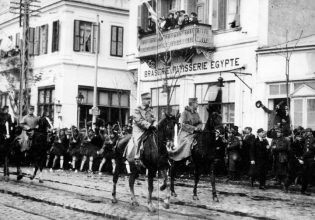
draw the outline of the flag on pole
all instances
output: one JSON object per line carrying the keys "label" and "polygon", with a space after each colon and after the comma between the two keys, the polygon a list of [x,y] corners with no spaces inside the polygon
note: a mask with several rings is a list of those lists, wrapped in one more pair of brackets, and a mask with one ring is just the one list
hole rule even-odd
{"label": "flag on pole", "polygon": [[144,4],[145,4],[148,9],[148,10],[151,15],[151,17],[157,25],[158,21],[157,14],[152,7],[148,2],[150,0],[143,0],[139,3]]}

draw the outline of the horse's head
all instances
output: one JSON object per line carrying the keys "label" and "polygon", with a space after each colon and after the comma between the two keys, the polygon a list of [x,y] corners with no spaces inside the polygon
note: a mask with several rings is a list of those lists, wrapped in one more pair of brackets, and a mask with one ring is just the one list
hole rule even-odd
{"label": "horse's head", "polygon": [[221,105],[209,103],[207,108],[208,114],[208,119],[205,126],[205,129],[209,130],[213,130],[217,127],[222,125],[222,117],[219,112],[220,112]]}
{"label": "horse's head", "polygon": [[179,121],[180,114],[178,113],[175,115],[165,113],[165,115],[160,121],[158,125],[158,130],[161,135],[163,135],[163,139],[164,138],[167,140],[172,140],[174,139],[175,125],[179,126],[178,125],[178,121]]}

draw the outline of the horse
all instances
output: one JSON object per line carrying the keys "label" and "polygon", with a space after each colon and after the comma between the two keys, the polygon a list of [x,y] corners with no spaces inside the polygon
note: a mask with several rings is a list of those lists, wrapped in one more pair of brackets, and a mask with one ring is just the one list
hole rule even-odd
{"label": "horse", "polygon": [[[215,140],[215,129],[222,125],[221,120],[222,122],[221,116],[216,112],[210,110],[210,105],[207,109],[209,115],[208,119],[203,130],[200,132],[196,132],[195,136],[196,144],[191,150],[191,157],[194,164],[194,179],[193,196],[193,200],[199,200],[197,193],[197,187],[200,179],[201,171],[201,167],[210,167],[210,176],[212,188],[212,192],[213,200],[217,202],[219,201],[216,190],[215,183],[215,176],[214,172],[215,166],[215,148],[213,144]],[[174,188],[174,184],[176,173],[179,167],[184,161],[171,161],[170,174],[171,184],[170,188],[172,196],[177,197],[177,195]]]}
{"label": "horse", "polygon": [[[168,158],[168,153],[166,148],[167,142],[173,139],[174,131],[174,127],[177,120],[176,116],[169,115],[165,114],[165,117],[160,120],[156,130],[148,130],[142,135],[143,141],[143,152],[142,161],[144,165],[148,171],[148,210],[151,212],[155,212],[156,210],[152,202],[153,182],[155,177],[158,170],[161,171],[163,178],[163,184],[160,188],[162,191],[168,188],[168,192],[163,204],[164,208],[168,209],[170,205],[169,203],[170,197],[169,188],[167,182],[167,171],[169,167]],[[128,144],[134,142],[130,142],[131,135],[127,135],[127,136],[118,141],[116,147],[116,156],[117,166],[113,176],[112,202],[117,204],[116,191],[116,187],[118,180],[120,171],[126,159],[123,155]],[[129,163],[131,172],[129,178],[129,184],[131,196],[132,204],[134,206],[139,206],[139,204],[135,197],[134,186],[135,181],[139,173],[139,171],[133,159],[127,158],[127,160]]]}

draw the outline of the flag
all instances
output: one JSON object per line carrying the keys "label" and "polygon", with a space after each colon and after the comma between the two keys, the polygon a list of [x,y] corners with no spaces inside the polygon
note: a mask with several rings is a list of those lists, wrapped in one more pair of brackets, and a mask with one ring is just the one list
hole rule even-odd
{"label": "flag", "polygon": [[148,10],[151,15],[151,17],[156,24],[158,23],[157,13],[156,13],[152,7],[148,2],[150,0],[143,0],[139,3],[144,4],[145,4],[148,9]]}

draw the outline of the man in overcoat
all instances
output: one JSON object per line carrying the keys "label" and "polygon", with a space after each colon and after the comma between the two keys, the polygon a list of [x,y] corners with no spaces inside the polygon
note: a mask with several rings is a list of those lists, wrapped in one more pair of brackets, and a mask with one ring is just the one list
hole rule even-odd
{"label": "man in overcoat", "polygon": [[288,163],[289,155],[290,143],[283,135],[283,131],[281,128],[276,130],[277,134],[277,138],[273,139],[272,143],[271,144],[272,148],[272,152],[274,159],[274,172],[275,176],[279,179],[280,184],[284,182],[288,176]]}
{"label": "man in overcoat", "polygon": [[253,187],[254,180],[258,179],[259,181],[259,188],[261,189],[265,189],[266,176],[267,172],[268,157],[269,151],[269,144],[266,138],[265,139],[266,136],[265,131],[261,128],[257,130],[257,137],[254,141],[249,150],[250,156],[250,162],[251,166],[250,171],[249,173],[251,177],[252,185]]}
{"label": "man in overcoat", "polygon": [[157,123],[153,114],[153,112],[151,108],[150,107],[151,101],[151,97],[150,93],[143,93],[141,96],[142,101],[142,105],[137,107],[134,112],[133,117],[133,122],[134,120],[132,131],[132,137],[125,152],[125,155],[128,161],[130,161],[135,160],[136,164],[142,166],[144,166],[142,160],[143,147],[142,136],[147,130],[152,129],[156,129]]}
{"label": "man in overcoat", "polygon": [[198,99],[196,98],[189,98],[189,105],[185,107],[184,111],[181,115],[180,121],[180,125],[181,127],[178,136],[178,145],[174,152],[170,152],[170,157],[175,161],[180,161],[184,159],[189,159],[191,155],[191,150],[194,144],[196,144],[195,141],[196,131],[201,131],[202,127],[202,122],[199,115],[197,111],[198,105]]}
{"label": "man in overcoat", "polygon": [[228,159],[228,169],[229,179],[234,180],[238,177],[239,173],[239,163],[241,159],[240,156],[240,140],[237,136],[237,134],[235,130],[229,130],[228,133],[228,137],[226,150]]}

